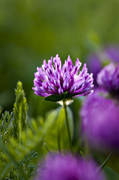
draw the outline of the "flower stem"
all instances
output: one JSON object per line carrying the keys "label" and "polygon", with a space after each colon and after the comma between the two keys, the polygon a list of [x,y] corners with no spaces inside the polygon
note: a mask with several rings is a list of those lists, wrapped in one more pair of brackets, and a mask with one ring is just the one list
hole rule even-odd
{"label": "flower stem", "polygon": [[110,152],[106,159],[104,161],[100,166],[99,168],[101,169],[105,167],[105,166],[109,160],[112,154],[112,152]]}
{"label": "flower stem", "polygon": [[67,130],[69,141],[69,143],[71,151],[72,151],[72,143],[70,130],[68,118],[67,109],[65,100],[64,99],[63,104],[65,114],[66,122]]}
{"label": "flower stem", "polygon": [[61,142],[60,133],[61,133],[59,129],[58,128],[58,133],[57,137],[58,149],[60,153],[61,151]]}
{"label": "flower stem", "polygon": [[58,151],[61,152],[61,129],[59,125],[60,121],[59,123],[58,117],[60,112],[60,108],[57,113],[56,120],[58,120],[57,134],[57,139]]}

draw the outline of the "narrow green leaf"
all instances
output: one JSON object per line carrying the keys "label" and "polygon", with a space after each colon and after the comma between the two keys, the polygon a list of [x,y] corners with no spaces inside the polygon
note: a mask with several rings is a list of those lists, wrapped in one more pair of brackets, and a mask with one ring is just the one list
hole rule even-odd
{"label": "narrow green leaf", "polygon": [[14,105],[13,111],[14,115],[13,128],[13,136],[17,139],[21,139],[21,131],[26,128],[27,122],[27,111],[28,107],[27,106],[27,102],[24,91],[22,85],[23,84],[20,81],[17,83],[17,87],[15,91],[16,95],[16,99]]}
{"label": "narrow green leaf", "polygon": [[119,180],[119,174],[113,170],[109,167],[105,167],[104,170],[107,175],[108,179],[109,180]]}

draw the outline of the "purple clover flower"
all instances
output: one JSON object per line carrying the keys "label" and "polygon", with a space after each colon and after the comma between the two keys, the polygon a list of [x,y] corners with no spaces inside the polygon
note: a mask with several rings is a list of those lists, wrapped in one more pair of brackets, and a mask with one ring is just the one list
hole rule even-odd
{"label": "purple clover flower", "polygon": [[35,179],[36,180],[104,180],[104,178],[103,174],[99,171],[98,172],[98,167],[96,163],[92,160],[77,159],[71,155],[53,155],[55,156],[48,155],[46,159],[44,163],[45,164],[40,165],[38,169],[37,175]]}
{"label": "purple clover flower", "polygon": [[115,45],[110,45],[106,47],[102,50],[94,54],[89,55],[88,60],[88,64],[89,72],[93,73],[94,81],[96,85],[96,83],[97,75],[103,67],[103,65],[107,62],[105,61],[111,62],[115,62],[119,63],[119,46]]}
{"label": "purple clover flower", "polygon": [[98,90],[90,96],[86,98],[86,99],[83,106],[81,111],[83,132],[84,136],[92,147],[97,148],[101,150],[111,150],[118,151],[119,149],[119,104],[111,99],[108,99],[109,96],[107,92],[106,91]]}
{"label": "purple clover flower", "polygon": [[113,62],[118,62],[119,64],[119,45],[111,45],[105,48],[105,54],[107,57],[109,59]]}
{"label": "purple clover flower", "polygon": [[97,81],[98,85],[111,93],[115,95],[117,95],[118,94],[119,96],[119,64],[116,64],[112,63],[104,67],[98,75],[97,77]]}
{"label": "purple clover flower", "polygon": [[94,83],[96,84],[97,75],[100,71],[102,68],[102,64],[98,55],[99,54],[93,54],[89,56],[88,59],[88,68],[91,73],[93,73]]}
{"label": "purple clover flower", "polygon": [[86,63],[80,71],[81,63],[77,57],[77,59],[75,63],[75,65],[74,67],[71,59],[69,55],[63,66],[61,63],[61,60],[59,56],[57,54],[55,58],[51,57],[51,58],[52,59],[48,60],[48,64],[44,59],[42,67],[38,67],[37,70],[37,72],[35,74],[34,85],[33,89],[36,95],[46,97],[48,97],[52,95],[58,95],[67,94],[66,98],[67,97],[87,95],[91,93],[92,92],[93,84],[93,78],[91,73],[90,75],[87,71]]}

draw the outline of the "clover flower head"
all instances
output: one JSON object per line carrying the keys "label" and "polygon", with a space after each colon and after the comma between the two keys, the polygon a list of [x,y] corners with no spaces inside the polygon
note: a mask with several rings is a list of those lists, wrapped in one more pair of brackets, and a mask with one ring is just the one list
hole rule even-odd
{"label": "clover flower head", "polygon": [[108,46],[103,48],[103,49],[96,53],[93,53],[88,56],[88,62],[87,60],[89,72],[93,73],[94,83],[96,86],[97,84],[96,80],[97,78],[97,74],[100,72],[104,65],[111,63],[119,63],[119,46],[115,45],[108,45]]}
{"label": "clover flower head", "polygon": [[48,155],[46,158],[46,159],[43,164],[39,164],[38,170],[37,173],[35,180],[73,180],[96,180],[94,179],[100,180],[104,180],[104,177],[102,173],[97,171],[98,167],[96,163],[92,160],[76,159],[78,158],[71,156],[73,155],[63,155],[59,154],[57,155]]}
{"label": "clover flower head", "polygon": [[119,120],[119,104],[113,100],[108,98],[110,96],[109,95],[106,91],[100,90],[96,90],[92,95],[87,97],[84,103],[81,111],[82,123],[82,129],[84,137],[88,140],[89,144],[93,147],[101,150],[118,151],[119,149],[119,130],[118,126]]}
{"label": "clover flower head", "polygon": [[110,61],[114,62],[118,62],[119,64],[119,46],[117,45],[109,45],[109,46],[104,49],[106,50],[104,50],[106,55],[109,60],[110,58]]}
{"label": "clover flower head", "polygon": [[108,65],[103,68],[100,72],[97,77],[97,82],[99,86],[110,92],[114,94],[119,94],[119,64],[116,64],[112,63]]}
{"label": "clover flower head", "polygon": [[55,58],[51,57],[51,58],[52,59],[48,60],[48,64],[44,59],[42,67],[38,67],[37,70],[37,72],[35,74],[34,85],[33,89],[36,95],[45,97],[49,97],[52,95],[61,96],[61,100],[63,95],[68,98],[74,96],[88,95],[88,94],[92,93],[93,85],[93,79],[92,74],[89,74],[85,63],[83,67],[80,71],[81,65],[81,63],[77,57],[77,59],[75,63],[75,65],[74,67],[71,59],[69,55],[68,57],[64,64],[62,65],[60,57],[57,54]]}
{"label": "clover flower head", "polygon": [[102,68],[102,64],[100,58],[98,54],[91,54],[90,56],[89,54],[88,60],[87,64],[88,62],[88,66],[89,72],[93,73],[93,77],[95,81],[95,85],[96,83],[96,81],[97,75],[100,71]]}

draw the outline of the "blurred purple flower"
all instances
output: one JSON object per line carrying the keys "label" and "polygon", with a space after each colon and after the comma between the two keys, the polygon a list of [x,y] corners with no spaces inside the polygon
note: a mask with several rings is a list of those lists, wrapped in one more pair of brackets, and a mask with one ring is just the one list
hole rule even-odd
{"label": "blurred purple flower", "polygon": [[97,78],[97,82],[99,86],[110,92],[115,95],[118,94],[119,94],[119,64],[116,64],[112,63],[104,67],[98,75]]}
{"label": "blurred purple flower", "polygon": [[45,59],[42,66],[43,67],[39,67],[38,66],[37,71],[35,74],[34,85],[33,89],[36,95],[41,96],[47,97],[53,95],[60,95],[64,93],[66,93],[70,95],[70,96],[74,96],[78,95],[78,96],[90,94],[92,92],[93,84],[93,78],[91,73],[90,75],[87,71],[86,63],[80,71],[81,63],[77,57],[77,59],[75,63],[75,65],[74,67],[71,59],[69,55],[68,58],[62,66],[60,58],[57,54],[55,58],[51,57],[51,58],[52,59],[48,60],[48,64]]}
{"label": "blurred purple flower", "polygon": [[116,102],[112,100],[107,98],[108,96],[107,92],[98,90],[100,91],[97,91],[93,94],[91,96],[87,97],[82,108],[81,113],[82,119],[82,123],[84,138],[85,136],[89,143],[89,144],[96,148],[99,148],[103,150],[119,150],[119,104]]}
{"label": "blurred purple flower", "polygon": [[119,46],[115,45],[110,45],[99,52],[94,54],[91,54],[88,58],[88,64],[89,72],[93,73],[94,81],[96,85],[96,83],[97,75],[103,67],[103,64],[105,64],[105,61],[109,60],[107,61],[112,62],[118,62],[119,64]]}
{"label": "blurred purple flower", "polygon": [[108,57],[106,58],[111,60],[110,61],[114,62],[118,62],[119,64],[119,45],[117,46],[118,45],[113,45],[111,46],[107,46],[109,47],[105,48],[105,55]]}
{"label": "blurred purple flower", "polygon": [[92,54],[94,55],[90,55],[88,58],[88,66],[89,72],[93,73],[94,83],[96,86],[96,82],[98,71],[99,73],[102,68],[102,66],[99,56],[96,54]]}
{"label": "blurred purple flower", "polygon": [[53,155],[55,156],[48,155],[46,159],[44,163],[45,164],[40,165],[38,169],[37,175],[35,179],[36,180],[104,180],[104,178],[103,174],[99,171],[98,172],[98,167],[96,163],[95,162],[91,160],[77,159],[71,155]]}

